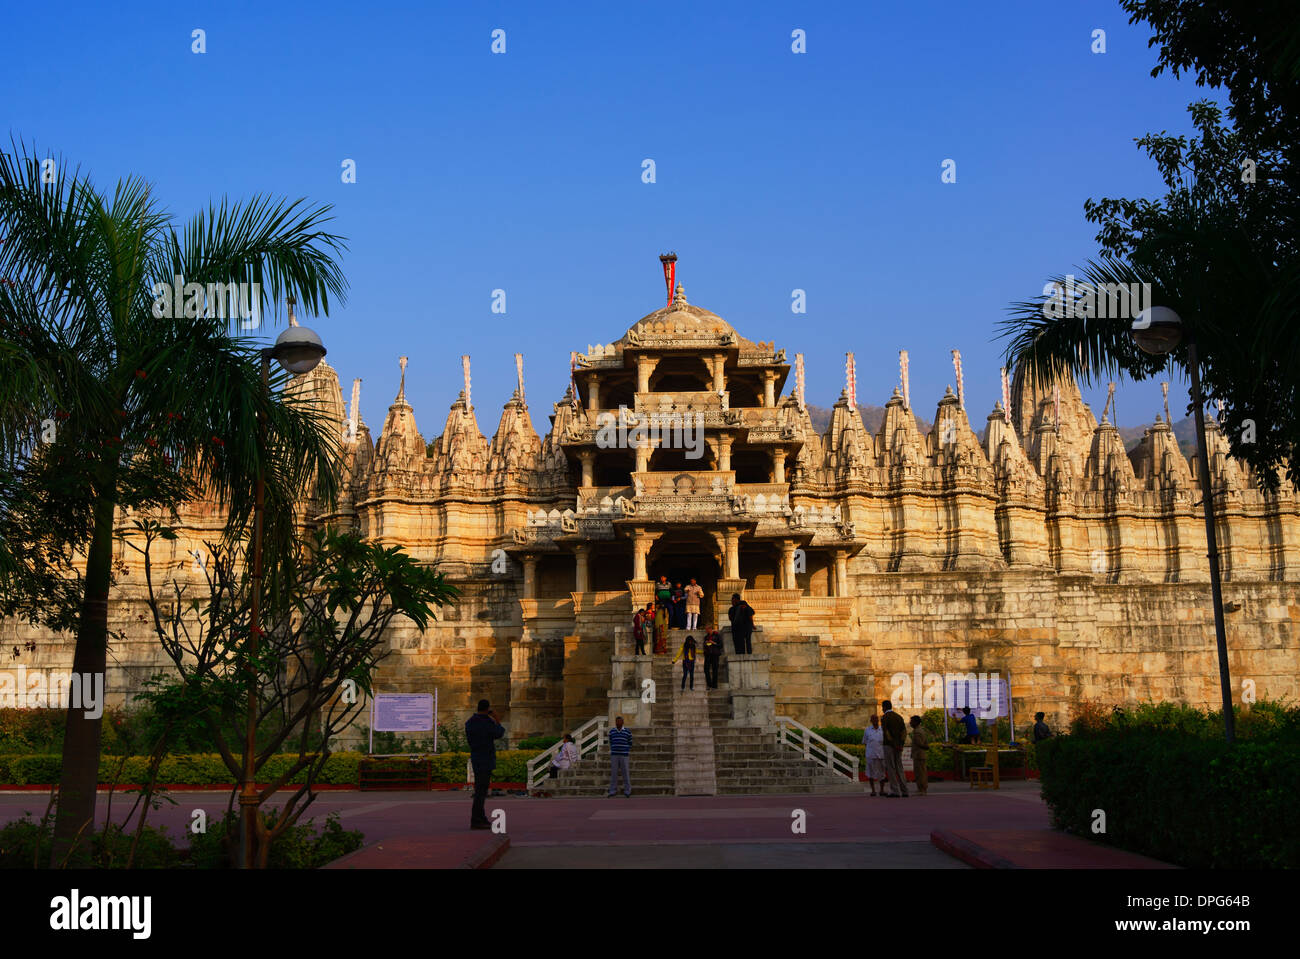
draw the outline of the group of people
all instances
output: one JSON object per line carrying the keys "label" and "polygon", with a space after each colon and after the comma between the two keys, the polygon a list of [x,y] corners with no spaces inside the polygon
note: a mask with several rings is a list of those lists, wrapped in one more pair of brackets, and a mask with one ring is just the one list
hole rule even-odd
{"label": "group of people", "polygon": [[[863,740],[866,762],[866,774],[872,796],[878,795],[890,798],[900,797],[905,798],[909,795],[902,763],[902,752],[906,745],[907,732],[909,725],[912,733],[912,754],[914,778],[918,795],[926,795],[928,791],[928,779],[926,761],[931,735],[921,726],[921,717],[913,715],[906,723],[900,714],[894,711],[890,700],[881,702],[884,718],[873,713],[870,718],[870,724],[864,731]],[[877,794],[877,782],[881,788]]]}

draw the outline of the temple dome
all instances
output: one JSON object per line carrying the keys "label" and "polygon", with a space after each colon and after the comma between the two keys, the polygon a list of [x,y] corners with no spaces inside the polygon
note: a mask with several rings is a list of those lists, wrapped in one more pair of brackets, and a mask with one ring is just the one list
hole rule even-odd
{"label": "temple dome", "polygon": [[669,333],[680,333],[695,337],[714,335],[738,346],[756,348],[756,344],[739,335],[732,326],[715,313],[688,303],[682,286],[678,283],[672,304],[648,314],[639,320],[629,329],[620,342],[626,345],[634,345],[642,336]]}

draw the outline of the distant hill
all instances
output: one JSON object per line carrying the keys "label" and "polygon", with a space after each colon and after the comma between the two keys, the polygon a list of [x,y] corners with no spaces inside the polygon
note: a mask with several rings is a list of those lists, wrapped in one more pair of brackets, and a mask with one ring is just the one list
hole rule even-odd
{"label": "distant hill", "polygon": [[[879,431],[885,416],[885,408],[881,406],[869,405],[859,405],[857,409],[868,432],[875,434]],[[820,434],[824,434],[830,425],[832,417],[832,408],[819,407],[809,404],[807,408],[814,429]],[[932,423],[915,416],[919,431],[923,434],[928,433],[932,427]]]}
{"label": "distant hill", "polygon": [[[1173,424],[1172,430],[1179,447],[1181,454],[1185,457],[1191,457],[1196,454],[1195,423],[1193,417],[1187,417]],[[1140,443],[1145,431],[1154,424],[1145,424],[1131,427],[1120,427],[1119,432],[1127,450],[1130,454]]]}

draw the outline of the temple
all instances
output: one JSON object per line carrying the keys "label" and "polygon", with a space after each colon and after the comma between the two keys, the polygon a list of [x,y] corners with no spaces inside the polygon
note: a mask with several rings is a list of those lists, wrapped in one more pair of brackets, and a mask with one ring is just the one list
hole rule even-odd
{"label": "temple", "polygon": [[[670,303],[635,322],[619,340],[573,353],[571,384],[539,438],[525,399],[522,358],[517,355],[518,384],[489,442],[471,399],[469,358],[463,358],[464,386],[436,439],[426,443],[405,395],[406,366],[376,443],[358,412],[359,380],[346,410],[337,373],[324,362],[289,388],[316,397],[343,437],[344,493],[330,511],[306,503],[307,523],[344,526],[438,566],[463,592],[423,634],[410,623],[395,626],[375,687],[383,692],[439,691],[442,708],[459,714],[481,696],[503,705],[512,737],[559,733],[615,708],[635,709],[636,681],[650,667],[636,664],[629,633],[632,608],[650,601],[654,577],[696,578],[706,591],[701,622],[725,624],[730,596],[739,593],[756,609],[755,672],[731,688],[763,688],[776,711],[809,725],[862,725],[895,676],[914,672],[996,672],[1009,678],[1016,711],[1025,719],[1039,709],[1059,723],[1077,700],[1218,702],[1218,683],[1199,477],[1161,415],[1131,454],[1104,412],[1099,424],[1071,381],[1044,389],[1017,372],[992,410],[971,420],[960,379],[937,403],[931,428],[923,434],[910,406],[906,366],[874,433],[862,422],[851,355],[843,391],[823,433],[814,428],[803,392],[802,362],[771,343],[752,343],[716,314],[691,304],[678,284]],[[1293,490],[1264,494],[1210,421],[1207,432],[1220,532],[1232,674],[1258,698],[1296,698],[1300,608],[1300,499]],[[137,615],[140,595],[130,575],[119,577],[109,624],[118,633],[108,688],[129,693],[164,664]],[[35,637],[40,666],[70,662],[71,645],[12,622],[0,625],[7,648]],[[221,523],[212,504],[182,510],[181,557]]]}

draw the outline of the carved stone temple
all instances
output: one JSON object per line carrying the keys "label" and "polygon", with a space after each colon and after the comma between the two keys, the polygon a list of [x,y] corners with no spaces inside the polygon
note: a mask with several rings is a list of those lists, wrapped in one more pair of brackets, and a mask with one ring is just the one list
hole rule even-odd
{"label": "carved stone temple", "polygon": [[[396,627],[375,687],[383,692],[439,691],[443,716],[465,714],[481,696],[496,703],[513,737],[560,733],[611,709],[635,709],[637,680],[649,667],[631,656],[630,611],[650,600],[653,577],[697,578],[706,592],[702,621],[723,624],[731,593],[741,593],[757,611],[752,688],[768,684],[776,711],[807,724],[863,725],[898,673],[975,671],[1010,676],[1018,727],[1040,709],[1060,723],[1074,700],[1218,702],[1218,678],[1201,502],[1203,481],[1160,415],[1132,455],[1104,414],[1099,425],[1072,382],[1043,390],[1016,375],[1009,403],[982,414],[963,409],[961,386],[939,398],[929,433],[920,433],[904,383],[889,397],[881,427],[869,433],[858,410],[852,371],[825,433],[815,431],[786,350],[747,340],[720,316],[690,304],[679,285],[671,304],[639,319],[615,342],[574,353],[572,386],[537,430],[520,381],[488,439],[472,402],[467,357],[464,389],[429,443],[405,397],[406,366],[376,443],[357,411],[358,386],[347,411],[336,372],[325,362],[290,387],[318,397],[344,437],[345,491],[333,513],[308,510],[308,522],[340,524],[438,566],[463,592],[423,634],[409,623]],[[1207,433],[1220,530],[1230,663],[1236,692],[1274,698],[1300,697],[1300,499],[1293,490],[1264,495],[1211,421]],[[109,691],[127,693],[164,664],[141,621],[134,553],[125,552],[109,626],[127,635],[110,653]],[[27,665],[67,666],[72,646],[14,623],[0,625],[3,650],[37,639]],[[174,547],[180,560],[222,524],[217,506],[182,512],[188,528]],[[682,443],[650,427],[680,422]]]}

